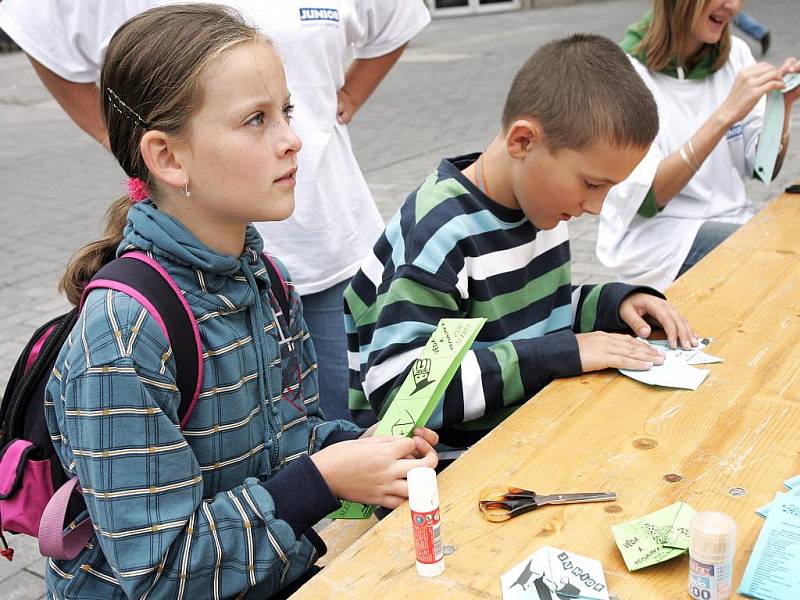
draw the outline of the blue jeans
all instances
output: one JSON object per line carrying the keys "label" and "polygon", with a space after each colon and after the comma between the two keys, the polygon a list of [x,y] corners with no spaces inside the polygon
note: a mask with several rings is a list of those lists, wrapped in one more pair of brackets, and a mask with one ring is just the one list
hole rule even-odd
{"label": "blue jeans", "polygon": [[734,25],[746,34],[759,42],[768,33],[768,29],[763,25],[745,12],[741,11],[734,17],[733,21]]}
{"label": "blue jeans", "polygon": [[711,221],[708,221],[701,226],[698,232],[686,258],[678,273],[677,277],[681,276],[739,228],[741,225]]}
{"label": "blue jeans", "polygon": [[318,374],[320,393],[320,404],[326,419],[350,419],[348,405],[348,376],[347,345],[343,313],[343,293],[349,283],[349,279],[323,291],[302,296],[304,317],[316,351],[318,363]]}

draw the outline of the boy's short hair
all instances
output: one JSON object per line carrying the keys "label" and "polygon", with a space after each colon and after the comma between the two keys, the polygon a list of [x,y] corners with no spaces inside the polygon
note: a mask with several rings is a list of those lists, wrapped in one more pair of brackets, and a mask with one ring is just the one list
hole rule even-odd
{"label": "boy's short hair", "polygon": [[651,93],[637,73],[623,50],[608,38],[590,34],[575,34],[568,37],[544,44],[529,58],[516,75],[508,94],[502,117],[503,132],[507,132],[511,124],[518,118],[532,118],[537,120],[543,129],[546,144],[552,152],[565,148],[580,150],[602,140],[615,146],[650,146],[656,135],[659,127],[657,106]]}

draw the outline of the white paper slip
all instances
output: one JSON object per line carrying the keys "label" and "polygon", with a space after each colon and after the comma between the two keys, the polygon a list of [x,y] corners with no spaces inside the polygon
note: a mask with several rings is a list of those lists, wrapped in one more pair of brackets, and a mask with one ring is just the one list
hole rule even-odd
{"label": "white paper slip", "polygon": [[687,364],[691,365],[710,364],[721,363],[724,359],[710,355],[702,351],[698,351],[689,359]]}
{"label": "white paper slip", "polygon": [[656,366],[647,371],[640,371],[619,369],[619,371],[626,376],[646,384],[658,386],[693,390],[697,390],[708,375],[710,371],[703,369],[698,369],[687,365],[673,366],[666,366],[666,360],[664,365]]}
{"label": "white paper slip", "polygon": [[619,369],[620,373],[628,377],[649,385],[695,390],[700,386],[709,374],[709,370],[696,368],[691,365],[709,364],[722,362],[722,359],[705,353],[703,349],[713,340],[705,337],[697,346],[689,350],[684,350],[680,348],[672,349],[666,340],[642,340],[664,353],[665,357],[664,363],[657,365],[646,371]]}
{"label": "white paper slip", "polygon": [[502,600],[610,600],[601,563],[596,560],[548,546],[544,546],[501,576]]}

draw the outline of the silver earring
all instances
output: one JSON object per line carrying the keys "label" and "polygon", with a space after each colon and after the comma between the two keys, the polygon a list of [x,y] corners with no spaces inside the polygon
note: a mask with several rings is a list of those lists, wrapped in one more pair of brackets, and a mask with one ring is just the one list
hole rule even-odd
{"label": "silver earring", "polygon": [[180,190],[184,195],[187,198],[191,196],[191,192],[189,189],[189,183],[188,179],[186,179],[184,184],[180,189]]}

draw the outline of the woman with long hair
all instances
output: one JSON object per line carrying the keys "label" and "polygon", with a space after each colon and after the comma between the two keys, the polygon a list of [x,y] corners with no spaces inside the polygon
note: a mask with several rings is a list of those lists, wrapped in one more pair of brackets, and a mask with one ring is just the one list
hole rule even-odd
{"label": "woman with long hair", "polygon": [[[760,142],[764,120],[764,94],[783,89],[785,74],[800,72],[800,63],[794,58],[787,58],[780,68],[767,63],[756,63],[746,43],[730,35],[731,22],[742,6],[741,0],[653,0],[652,9],[643,20],[629,28],[621,44],[653,94],[659,107],[660,131],[648,154],[627,180],[612,188],[603,207],[598,234],[597,256],[625,282],[644,284],[663,289],[754,215],[755,209],[745,192],[745,178],[754,175],[756,150]],[[783,95],[784,122],[775,172],[779,170],[788,149],[790,112],[800,93],[800,88]]]}

